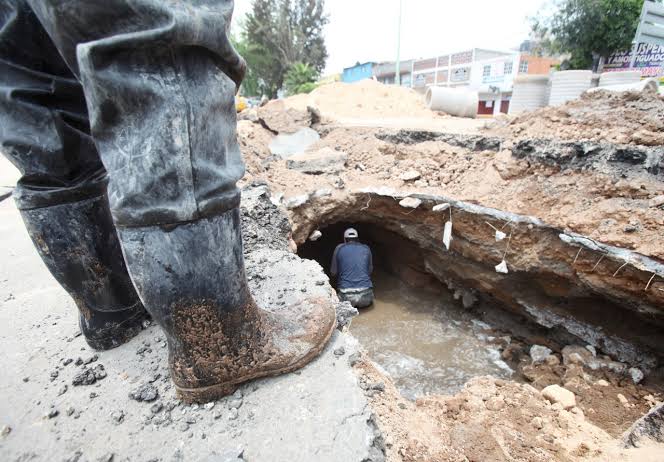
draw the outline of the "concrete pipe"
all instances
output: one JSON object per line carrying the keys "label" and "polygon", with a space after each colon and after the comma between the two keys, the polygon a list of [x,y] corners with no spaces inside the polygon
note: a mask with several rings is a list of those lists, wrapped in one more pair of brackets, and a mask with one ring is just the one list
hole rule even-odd
{"label": "concrete pipe", "polygon": [[429,87],[426,93],[425,100],[426,104],[431,110],[444,112],[453,116],[474,118],[477,116],[479,101],[478,92],[469,90],[443,87]]}
{"label": "concrete pipe", "polygon": [[548,99],[548,93],[549,75],[524,75],[517,76],[514,80],[512,96],[509,109],[509,114],[517,114],[521,112],[534,110],[546,106]]}
{"label": "concrete pipe", "polygon": [[576,70],[570,71],[562,71],[554,73],[551,77],[551,92],[549,100],[549,105],[554,106],[561,105],[568,101],[576,99],[580,97],[584,91],[588,90],[591,86],[592,75],[592,71]]}
{"label": "concrete pipe", "polygon": [[651,78],[634,82],[622,84],[610,85],[590,89],[586,92],[591,93],[601,91],[621,92],[630,91],[643,92],[641,91],[657,93],[658,91],[658,83],[657,79]]}
{"label": "concrete pipe", "polygon": [[599,87],[603,87],[615,85],[621,85],[637,83],[641,80],[641,71],[637,70],[635,71],[627,71],[605,72],[600,75]]}

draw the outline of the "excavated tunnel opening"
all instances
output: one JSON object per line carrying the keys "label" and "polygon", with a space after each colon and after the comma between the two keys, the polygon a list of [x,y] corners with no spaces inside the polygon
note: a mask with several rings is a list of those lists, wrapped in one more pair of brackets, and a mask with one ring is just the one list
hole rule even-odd
{"label": "excavated tunnel opening", "polygon": [[408,282],[411,286],[428,290],[438,290],[439,282],[423,268],[423,252],[416,244],[397,234],[374,224],[366,223],[338,222],[321,229],[322,235],[318,240],[314,241],[309,240],[299,246],[298,251],[299,256],[319,262],[328,276],[332,257],[335,247],[343,241],[343,231],[352,226],[360,234],[360,240],[371,248],[374,266],[380,271],[384,271]]}
{"label": "excavated tunnel opening", "polygon": [[[432,213],[431,209],[440,199],[424,199],[426,204],[411,211],[400,206],[398,197],[357,195],[356,202],[337,203],[326,209],[304,209],[294,217],[298,256],[318,261],[328,275],[334,249],[343,239],[343,231],[349,227],[357,228],[361,241],[370,246],[373,254],[376,303],[353,320],[351,331],[365,347],[374,361],[388,371],[404,395],[413,398],[424,395],[456,392],[471,377],[482,375],[532,380],[523,366],[530,363],[529,350],[532,345],[546,346],[560,355],[566,345],[588,345],[605,368],[614,368],[629,379],[629,367],[636,367],[645,372],[648,383],[661,387],[662,380],[662,320],[650,310],[636,307],[632,293],[642,296],[631,281],[643,279],[645,273],[642,269],[623,267],[619,274],[630,283],[621,283],[613,275],[621,263],[608,260],[611,250],[588,247],[582,252],[557,230],[534,221],[459,203],[455,204],[453,240],[450,250],[444,250],[441,231],[449,213]],[[508,222],[512,235],[512,248],[507,254],[510,274],[499,274],[493,268],[503,255],[506,243],[493,242],[493,231],[487,222],[499,227]],[[315,242],[307,238],[315,229],[322,233]],[[606,284],[607,291],[596,290]],[[596,265],[600,257],[605,265]],[[620,299],[625,293],[632,298]]]}

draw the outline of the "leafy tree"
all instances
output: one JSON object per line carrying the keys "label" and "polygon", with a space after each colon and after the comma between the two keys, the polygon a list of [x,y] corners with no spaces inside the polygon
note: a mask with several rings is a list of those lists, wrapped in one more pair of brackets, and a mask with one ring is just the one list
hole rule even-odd
{"label": "leafy tree", "polygon": [[549,18],[536,18],[533,24],[534,35],[539,37],[550,52],[559,53],[567,53],[571,56],[566,64],[573,69],[590,69],[597,58],[607,58],[614,52],[629,49],[635,34],[644,0],[561,0],[557,5],[559,9]]}
{"label": "leafy tree", "polygon": [[284,86],[288,94],[291,95],[302,93],[308,93],[312,91],[316,88],[316,81],[318,77],[318,72],[308,64],[304,63],[295,63],[288,71],[285,76]]}
{"label": "leafy tree", "polygon": [[253,64],[260,81],[261,90],[269,96],[274,97],[283,84],[287,71],[297,63],[307,64],[318,73],[324,68],[327,55],[323,34],[323,28],[329,22],[324,10],[324,0],[254,0],[251,11],[247,16],[243,29],[243,36],[248,44],[259,54],[249,65]]}
{"label": "leafy tree", "polygon": [[244,58],[247,63],[247,72],[241,86],[240,93],[244,96],[262,96],[263,92],[264,81],[259,77],[258,70],[265,66],[265,61],[267,54],[257,45],[249,43],[242,35],[239,39],[234,37],[231,40],[234,47],[239,54]]}

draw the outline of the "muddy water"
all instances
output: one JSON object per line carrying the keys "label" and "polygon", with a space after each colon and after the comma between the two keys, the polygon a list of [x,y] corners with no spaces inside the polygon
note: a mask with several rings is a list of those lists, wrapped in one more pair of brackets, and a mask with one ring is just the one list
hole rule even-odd
{"label": "muddy water", "polygon": [[359,311],[360,315],[353,320],[350,331],[361,342],[373,361],[389,373],[402,394],[410,400],[428,394],[448,394],[457,392],[467,380],[475,376],[488,375],[503,378],[511,377],[512,371],[501,359],[496,347],[486,341],[488,326],[474,319],[449,296],[417,291],[407,286],[399,280],[379,271],[374,277],[375,293],[376,298],[373,307]]}

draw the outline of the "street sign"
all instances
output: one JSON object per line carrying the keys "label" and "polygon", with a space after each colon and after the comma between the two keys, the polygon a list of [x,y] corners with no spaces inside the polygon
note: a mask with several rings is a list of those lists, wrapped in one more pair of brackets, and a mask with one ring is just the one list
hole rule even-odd
{"label": "street sign", "polygon": [[[634,41],[636,46],[641,43],[645,43],[664,47],[664,5],[645,0],[643,7],[639,24]],[[633,68],[637,53],[635,51],[632,55],[631,67]]]}

